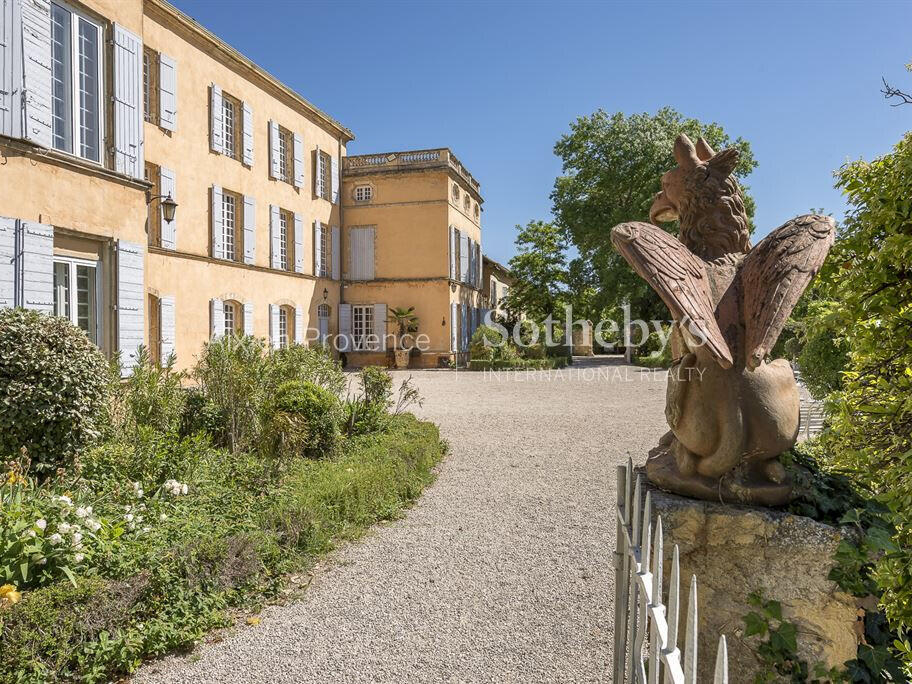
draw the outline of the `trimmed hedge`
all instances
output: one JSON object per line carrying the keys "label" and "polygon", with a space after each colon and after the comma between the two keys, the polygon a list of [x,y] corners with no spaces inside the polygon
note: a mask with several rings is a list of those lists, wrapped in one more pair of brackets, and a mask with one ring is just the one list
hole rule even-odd
{"label": "trimmed hedge", "polygon": [[498,360],[474,359],[468,362],[468,370],[475,371],[500,370],[547,370],[565,368],[568,364],[568,357],[547,357],[539,359],[518,359],[510,360],[504,359]]}

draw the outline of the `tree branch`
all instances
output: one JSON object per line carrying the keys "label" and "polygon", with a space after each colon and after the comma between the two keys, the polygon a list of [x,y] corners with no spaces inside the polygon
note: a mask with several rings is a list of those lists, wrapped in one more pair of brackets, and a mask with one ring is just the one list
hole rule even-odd
{"label": "tree branch", "polygon": [[884,95],[886,99],[899,98],[901,101],[891,103],[891,106],[900,106],[906,104],[912,104],[912,95],[906,93],[893,87],[886,82],[885,78],[882,77],[883,87],[881,91]]}

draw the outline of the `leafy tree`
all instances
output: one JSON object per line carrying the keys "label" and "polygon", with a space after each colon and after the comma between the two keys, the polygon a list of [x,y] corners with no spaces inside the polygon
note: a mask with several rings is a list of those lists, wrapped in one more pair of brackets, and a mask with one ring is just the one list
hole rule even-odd
{"label": "leafy tree", "polygon": [[[732,142],[720,125],[685,117],[671,108],[662,108],[655,114],[609,114],[602,110],[571,123],[570,132],[559,139],[554,148],[563,163],[563,175],[557,178],[551,195],[556,222],[579,252],[581,257],[590,261],[596,284],[598,306],[615,309],[628,299],[637,318],[667,318],[667,312],[658,297],[613,248],[609,239],[609,229],[622,221],[648,220],[648,211],[654,196],[661,188],[660,176],[674,166],[672,151],[675,137],[683,131],[695,140],[702,135],[715,150],[735,146],[742,155],[734,174],[740,178],[747,176],[756,165],[749,143],[739,138]],[[750,219],[754,214],[754,202],[742,184],[746,210]],[[665,226],[671,233],[677,234],[677,226]]]}
{"label": "leafy tree", "polygon": [[564,297],[567,271],[567,262],[565,252],[567,245],[564,235],[554,224],[541,221],[531,221],[524,227],[517,226],[518,234],[515,241],[518,253],[508,262],[515,281],[507,295],[506,308],[514,316],[523,312],[534,320],[542,320],[550,314],[562,314],[560,304]]}
{"label": "leafy tree", "polygon": [[882,601],[894,629],[912,631],[912,432],[912,237],[912,132],[888,154],[871,162],[858,161],[845,165],[837,174],[837,185],[846,193],[851,207],[841,228],[841,235],[819,276],[824,297],[832,303],[813,313],[811,324],[824,326],[838,334],[838,343],[848,350],[848,363],[839,388],[828,396],[831,430],[824,435],[824,450],[831,455],[836,464],[848,468],[889,506],[897,533],[883,549],[889,552],[878,559],[875,576],[883,593]]}

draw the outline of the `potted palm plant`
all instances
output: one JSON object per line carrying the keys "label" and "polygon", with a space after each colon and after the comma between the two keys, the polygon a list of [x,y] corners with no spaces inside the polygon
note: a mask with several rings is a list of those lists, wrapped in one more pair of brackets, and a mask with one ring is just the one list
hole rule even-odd
{"label": "potted palm plant", "polygon": [[394,351],[395,361],[395,367],[398,369],[403,369],[408,367],[411,350],[411,345],[406,343],[406,339],[418,330],[418,317],[414,315],[414,307],[395,307],[390,310],[389,315],[389,320],[396,325],[397,333],[395,339],[395,347]]}

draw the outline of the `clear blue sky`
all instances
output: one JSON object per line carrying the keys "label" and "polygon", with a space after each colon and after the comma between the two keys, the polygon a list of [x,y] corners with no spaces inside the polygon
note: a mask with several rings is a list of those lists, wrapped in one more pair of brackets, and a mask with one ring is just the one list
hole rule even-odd
{"label": "clear blue sky", "polygon": [[514,225],[551,217],[549,194],[561,167],[551,148],[575,117],[596,111],[651,112],[667,104],[690,116],[720,122],[731,135],[751,141],[759,166],[747,182],[757,201],[758,236],[795,215],[820,206],[840,218],[846,205],[833,186],[832,172],[847,160],[882,155],[912,126],[912,106],[891,108],[879,93],[881,75],[912,92],[912,76],[903,67],[912,60],[912,2],[615,3],[603,2],[348,2],[171,0],[191,16],[354,131],[357,139],[347,148],[353,154],[448,145],[482,184],[484,252],[505,263],[513,253]]}

